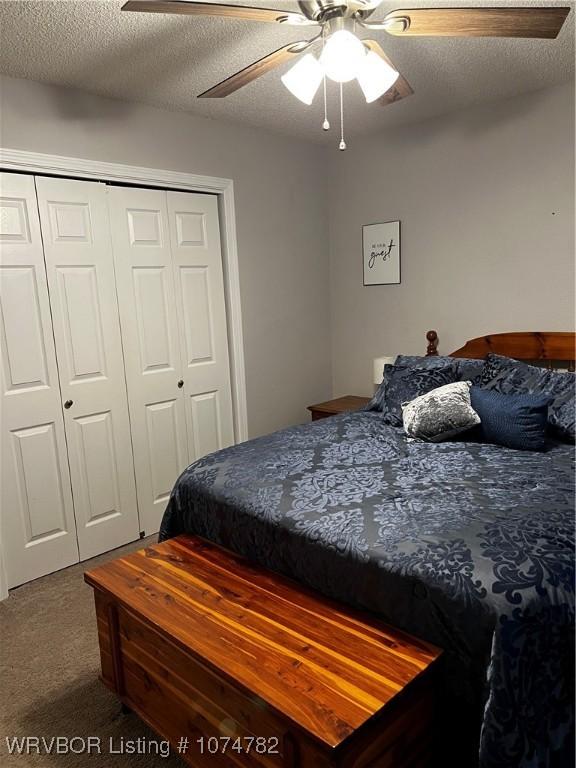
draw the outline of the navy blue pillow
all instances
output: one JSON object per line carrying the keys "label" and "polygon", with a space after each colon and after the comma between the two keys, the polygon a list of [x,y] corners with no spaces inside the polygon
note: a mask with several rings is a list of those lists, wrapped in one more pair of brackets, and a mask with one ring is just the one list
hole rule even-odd
{"label": "navy blue pillow", "polygon": [[521,361],[490,353],[487,357],[480,381],[475,382],[490,390],[495,390],[503,394],[538,394],[551,396],[552,400],[548,415],[548,423],[557,436],[572,442],[576,439],[576,426],[575,422],[576,410],[575,402],[576,394],[576,377],[574,373],[554,371],[527,364]]}
{"label": "navy blue pillow", "polygon": [[394,365],[410,367],[431,368],[442,367],[448,365],[452,365],[455,367],[458,381],[470,381],[474,384],[480,384],[480,379],[484,369],[484,359],[459,358],[455,358],[447,356],[414,356],[398,355]]}
{"label": "navy blue pillow", "polygon": [[470,391],[472,407],[480,417],[482,423],[473,430],[475,436],[484,441],[520,450],[543,451],[546,446],[546,432],[548,416],[548,407],[553,400],[551,396],[536,394],[502,394],[496,391],[473,386]]}
{"label": "navy blue pillow", "polygon": [[456,371],[454,365],[447,365],[430,368],[409,367],[394,365],[385,365],[383,380],[374,396],[368,405],[367,410],[381,411],[385,422],[395,426],[402,426],[402,412],[401,403],[412,400],[417,397],[443,385],[456,381]]}

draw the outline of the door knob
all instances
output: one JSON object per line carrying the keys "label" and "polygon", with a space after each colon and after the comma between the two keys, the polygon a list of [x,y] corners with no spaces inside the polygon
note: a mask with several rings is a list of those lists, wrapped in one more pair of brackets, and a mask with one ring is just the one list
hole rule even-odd
{"label": "door knob", "polygon": [[67,409],[69,409],[73,404],[73,400],[66,400],[64,404],[64,408]]}
{"label": "door knob", "polygon": [[184,386],[184,382],[181,378],[181,380],[179,380],[177,386],[179,387],[177,388],[182,388]]}

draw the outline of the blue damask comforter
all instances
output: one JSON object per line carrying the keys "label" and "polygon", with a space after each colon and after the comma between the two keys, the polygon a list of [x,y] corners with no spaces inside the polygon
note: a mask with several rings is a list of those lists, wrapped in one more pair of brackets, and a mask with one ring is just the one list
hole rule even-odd
{"label": "blue damask comforter", "polygon": [[408,440],[401,430],[384,424],[379,413],[355,412],[295,427],[211,454],[186,469],[175,486],[161,527],[161,540],[184,532],[202,535],[269,568],[289,575],[332,597],[373,612],[390,623],[445,649],[442,689],[445,734],[440,733],[444,766],[495,768],[570,768],[574,765],[572,676],[574,605],[573,446],[554,442],[545,453],[528,453],[463,440],[434,444]]}

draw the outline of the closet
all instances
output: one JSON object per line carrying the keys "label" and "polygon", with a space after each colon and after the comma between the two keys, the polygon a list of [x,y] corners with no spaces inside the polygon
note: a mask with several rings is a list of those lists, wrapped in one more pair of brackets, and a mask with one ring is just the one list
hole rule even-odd
{"label": "closet", "polygon": [[98,182],[5,173],[0,174],[0,283],[2,362],[2,497],[1,536],[10,587],[116,547],[157,530],[172,487],[180,472],[195,459],[234,442],[226,316],[217,203],[216,196],[106,185]]}

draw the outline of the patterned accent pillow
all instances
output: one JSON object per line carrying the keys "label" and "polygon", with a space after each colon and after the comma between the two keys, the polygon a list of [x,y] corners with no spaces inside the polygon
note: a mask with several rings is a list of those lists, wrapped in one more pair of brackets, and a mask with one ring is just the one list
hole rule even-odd
{"label": "patterned accent pillow", "polygon": [[553,397],[537,394],[502,394],[496,391],[473,386],[470,391],[471,405],[480,417],[481,423],[474,431],[474,436],[483,441],[519,450],[543,451],[546,447],[546,434],[548,409]]}
{"label": "patterned accent pillow", "polygon": [[418,438],[431,442],[440,442],[476,426],[480,423],[480,418],[471,405],[470,392],[471,382],[455,382],[440,387],[418,397],[410,402],[402,404],[403,423],[406,434],[411,437]]}
{"label": "patterned accent pillow", "polygon": [[548,424],[559,437],[574,441],[576,433],[576,377],[573,373],[553,371],[524,363],[520,361],[490,353],[487,357],[481,377],[481,384],[485,389],[494,390],[502,394],[542,394],[552,396],[552,401],[548,410]]}
{"label": "patterned accent pillow", "polygon": [[455,366],[457,373],[457,380],[471,380],[473,384],[479,383],[484,366],[484,359],[461,358],[454,358],[446,356],[411,356],[399,355],[394,364],[411,367],[442,367],[446,365],[451,365]]}
{"label": "patterned accent pillow", "polygon": [[402,426],[402,413],[401,404],[440,386],[456,381],[456,371],[453,365],[440,366],[433,368],[423,368],[385,365],[383,383],[369,405],[370,407],[378,396],[378,402],[369,410],[381,410],[384,421],[395,426]]}
{"label": "patterned accent pillow", "polygon": [[[385,372],[385,369],[393,366],[385,365],[382,376],[382,380],[369,403],[360,410],[364,410],[381,412],[383,407],[384,399],[384,393],[387,383]],[[398,360],[397,356],[396,360]]]}

